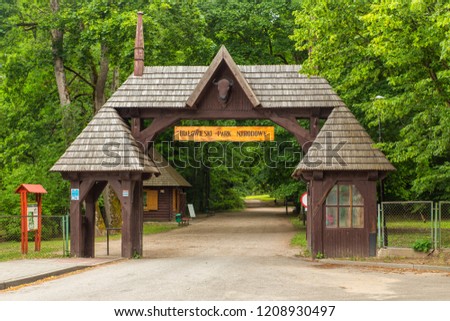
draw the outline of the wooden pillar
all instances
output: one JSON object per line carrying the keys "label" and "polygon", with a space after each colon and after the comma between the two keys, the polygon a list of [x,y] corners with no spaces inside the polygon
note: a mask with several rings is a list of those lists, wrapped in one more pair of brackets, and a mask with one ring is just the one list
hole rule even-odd
{"label": "wooden pillar", "polygon": [[122,213],[122,241],[121,256],[129,258],[133,257],[134,253],[135,247],[133,236],[134,231],[135,227],[133,220],[133,194],[134,184],[130,179],[122,180],[121,186],[122,190],[120,195],[122,203],[121,205]]}
{"label": "wooden pillar", "polygon": [[27,213],[28,209],[27,202],[27,192],[23,189],[20,193],[21,201],[21,248],[22,254],[27,254],[28,252],[28,237],[27,218]]}
{"label": "wooden pillar", "polygon": [[323,214],[322,216],[323,209],[323,205],[321,201],[323,197],[323,181],[316,176],[312,185],[311,192],[311,208],[309,208],[310,212],[308,217],[309,221],[311,234],[309,236],[311,244],[311,252],[314,257],[316,256],[318,252],[323,253]]}
{"label": "wooden pillar", "polygon": [[91,189],[86,197],[85,204],[85,211],[84,234],[84,250],[83,257],[95,257],[95,202],[94,189]]}
{"label": "wooden pillar", "polygon": [[36,199],[38,210],[38,228],[36,232],[35,233],[35,251],[40,251],[41,249],[41,244],[42,224],[42,194],[34,194],[36,195]]}
{"label": "wooden pillar", "polygon": [[367,193],[364,197],[365,197],[364,206],[364,211],[368,213],[365,215],[368,220],[367,224],[368,228],[369,236],[369,251],[368,256],[376,256],[377,246],[377,202],[376,181],[369,181],[365,183],[367,187],[366,189]]}
{"label": "wooden pillar", "polygon": [[[70,206],[70,246],[71,256],[78,257],[83,257],[83,232],[82,219],[81,202],[80,198],[76,200],[71,199]],[[74,181],[71,181],[71,189],[80,189],[81,182],[78,180]]]}
{"label": "wooden pillar", "polygon": [[143,120],[140,118],[133,117],[131,120],[131,129],[133,137],[138,137],[142,129],[143,125]]}
{"label": "wooden pillar", "polygon": [[134,221],[133,242],[133,251],[142,257],[143,251],[143,203],[142,199],[143,195],[143,184],[142,180],[139,180],[134,183],[133,195],[132,214],[132,220]]}
{"label": "wooden pillar", "polygon": [[84,257],[95,257],[95,204],[108,182],[103,181],[101,182],[96,182],[90,190],[86,196],[85,203],[86,209],[85,213],[84,232]]}
{"label": "wooden pillar", "polygon": [[312,253],[312,224],[312,220],[313,204],[315,204],[314,197],[314,193],[313,195],[312,191],[315,186],[315,182],[311,179],[308,184],[308,206],[306,214],[307,219],[306,222],[307,222],[306,229],[307,247],[310,252]]}

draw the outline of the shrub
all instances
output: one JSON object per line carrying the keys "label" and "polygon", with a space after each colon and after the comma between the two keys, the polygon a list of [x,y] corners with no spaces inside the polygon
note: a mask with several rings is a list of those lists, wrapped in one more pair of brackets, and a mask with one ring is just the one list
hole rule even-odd
{"label": "shrub", "polygon": [[416,240],[413,245],[413,249],[416,251],[421,252],[427,252],[431,249],[432,245],[430,241],[428,240]]}

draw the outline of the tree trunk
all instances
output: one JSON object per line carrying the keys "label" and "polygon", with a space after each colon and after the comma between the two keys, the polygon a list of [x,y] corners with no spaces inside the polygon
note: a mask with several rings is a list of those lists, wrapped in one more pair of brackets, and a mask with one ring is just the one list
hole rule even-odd
{"label": "tree trunk", "polygon": [[[51,29],[52,41],[52,49],[53,59],[55,78],[56,82],[61,106],[65,106],[70,104],[70,99],[69,92],[67,86],[66,77],[64,68],[63,53],[63,31],[56,29]],[[59,11],[59,0],[50,0],[51,9],[54,14]]]}
{"label": "tree trunk", "polygon": [[106,101],[105,91],[108,73],[109,69],[108,48],[105,44],[101,43],[101,49],[100,68],[97,77],[96,76],[94,101],[95,113],[97,113]]}

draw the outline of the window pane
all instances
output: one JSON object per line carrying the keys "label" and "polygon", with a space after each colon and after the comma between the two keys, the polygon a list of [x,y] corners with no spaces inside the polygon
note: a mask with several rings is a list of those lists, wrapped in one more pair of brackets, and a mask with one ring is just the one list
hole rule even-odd
{"label": "window pane", "polygon": [[352,210],[352,227],[357,228],[364,228],[364,207],[353,207]]}
{"label": "window pane", "polygon": [[342,205],[350,205],[350,186],[348,185],[339,185],[339,204]]}
{"label": "window pane", "polygon": [[337,228],[337,207],[326,207],[326,227],[331,228]]}
{"label": "window pane", "polygon": [[326,201],[326,205],[337,205],[337,185],[335,185],[331,190],[328,195]]}
{"label": "window pane", "polygon": [[352,185],[352,204],[355,205],[364,205],[364,201],[362,196],[361,194],[355,185]]}
{"label": "window pane", "polygon": [[350,208],[348,207],[340,207],[339,210],[339,227],[342,228],[349,228],[351,227],[351,223]]}

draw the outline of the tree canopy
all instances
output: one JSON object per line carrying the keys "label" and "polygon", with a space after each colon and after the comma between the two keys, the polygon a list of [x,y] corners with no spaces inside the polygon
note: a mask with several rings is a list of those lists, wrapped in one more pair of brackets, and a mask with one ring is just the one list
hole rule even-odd
{"label": "tree canopy", "polygon": [[382,149],[398,170],[387,179],[388,196],[394,199],[448,199],[450,190],[449,186],[450,132],[448,124],[450,113],[450,73],[449,64],[450,4],[445,2],[420,0],[414,1],[311,1],[302,1],[302,8],[295,12],[296,28],[293,37],[299,50],[309,50],[308,59],[304,61],[302,70],[310,74],[318,74],[325,77],[368,129],[374,137],[382,138],[377,147]]}

